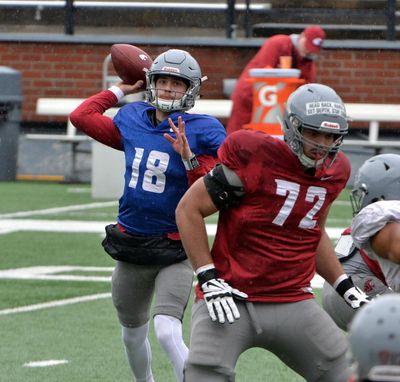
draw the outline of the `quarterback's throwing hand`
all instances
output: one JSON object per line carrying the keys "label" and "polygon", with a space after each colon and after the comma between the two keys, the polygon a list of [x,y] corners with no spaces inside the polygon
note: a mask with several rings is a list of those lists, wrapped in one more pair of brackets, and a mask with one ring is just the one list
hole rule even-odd
{"label": "quarterback's throwing hand", "polygon": [[219,279],[212,279],[205,282],[200,286],[204,294],[204,298],[208,308],[209,314],[212,320],[221,323],[225,323],[226,318],[230,324],[241,317],[233,298],[242,299],[246,299],[248,295],[232,287],[222,279],[218,278]]}

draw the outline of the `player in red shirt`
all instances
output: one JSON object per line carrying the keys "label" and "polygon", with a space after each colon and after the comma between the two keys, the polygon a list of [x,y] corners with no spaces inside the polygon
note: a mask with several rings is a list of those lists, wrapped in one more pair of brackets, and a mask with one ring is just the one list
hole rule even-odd
{"label": "player in red shirt", "polygon": [[[192,310],[192,327],[189,357],[185,371],[186,382],[233,381],[236,362],[241,353],[252,347],[261,347],[272,352],[290,367],[310,382],[347,381],[351,373],[346,358],[347,342],[342,332],[315,300],[310,281],[317,272],[332,284],[349,305],[356,309],[368,301],[365,294],[353,285],[342,269],[324,227],[330,206],[345,186],[350,174],[350,165],[347,158],[339,149],[348,128],[344,104],[332,88],[318,84],[308,84],[299,88],[288,98],[283,125],[285,142],[259,131],[243,129],[228,136],[218,152],[221,163],[203,178],[197,180],[181,199],[176,212],[178,226],[186,252],[198,277],[197,298]],[[219,210],[218,230],[210,253],[203,219]]]}
{"label": "player in red shirt", "polygon": [[257,53],[246,66],[240,76],[231,97],[233,102],[231,115],[227,127],[228,134],[233,132],[242,128],[244,124],[250,123],[251,119],[253,102],[252,85],[248,80],[250,78],[249,73],[250,69],[257,68],[279,68],[281,56],[292,56],[292,67],[300,69],[301,73],[299,78],[302,78],[308,83],[314,82],[316,77],[316,69],[315,60],[319,53],[326,33],[318,26],[308,26],[300,35],[296,34],[288,35],[276,35],[268,38]]}

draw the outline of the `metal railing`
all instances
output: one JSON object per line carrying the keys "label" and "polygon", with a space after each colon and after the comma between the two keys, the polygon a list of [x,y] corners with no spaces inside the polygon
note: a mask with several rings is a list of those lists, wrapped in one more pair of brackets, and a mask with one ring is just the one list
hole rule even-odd
{"label": "metal railing", "polygon": [[[164,2],[126,1],[91,1],[69,0],[51,0],[33,1],[25,0],[15,1],[0,0],[0,8],[12,8],[16,9],[33,8],[38,13],[47,8],[60,9],[64,9],[64,33],[68,35],[73,35],[75,30],[75,15],[77,11],[81,9],[106,10],[116,9],[121,10],[155,10],[165,12],[183,12],[188,11],[203,12],[225,12],[225,24],[226,38],[236,38],[237,20],[236,14],[238,11],[244,12],[244,28],[246,37],[251,37],[251,15],[254,13],[264,13],[267,15],[272,5],[268,3],[251,3],[251,0],[247,0],[243,3],[236,3],[236,0],[226,0],[226,3],[196,3]],[[386,5],[384,10],[386,21],[386,40],[392,41],[396,40],[396,0],[386,0]]]}

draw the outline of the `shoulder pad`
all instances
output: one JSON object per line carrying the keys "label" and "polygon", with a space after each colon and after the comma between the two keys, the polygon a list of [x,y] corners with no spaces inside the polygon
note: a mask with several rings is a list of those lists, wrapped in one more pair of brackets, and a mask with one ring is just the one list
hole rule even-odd
{"label": "shoulder pad", "polygon": [[353,240],[351,235],[349,234],[345,234],[340,237],[335,247],[335,251],[336,255],[340,261],[343,261],[350,257],[354,255],[356,248],[356,247]]}

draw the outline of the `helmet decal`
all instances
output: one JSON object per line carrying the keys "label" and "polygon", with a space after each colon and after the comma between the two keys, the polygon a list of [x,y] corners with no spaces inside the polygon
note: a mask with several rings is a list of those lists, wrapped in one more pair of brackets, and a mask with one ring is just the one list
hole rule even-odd
{"label": "helmet decal", "polygon": [[162,71],[176,73],[180,73],[180,72],[179,68],[175,67],[164,66],[163,68],[162,66]]}
{"label": "helmet decal", "polygon": [[321,123],[321,127],[323,128],[340,129],[340,124],[336,123],[337,122],[324,121]]}
{"label": "helmet decal", "polygon": [[312,102],[310,103],[306,103],[306,114],[309,115],[323,114],[323,115],[327,114],[334,115],[340,115],[345,118],[346,118],[346,114],[345,109],[343,104],[331,102]]}

